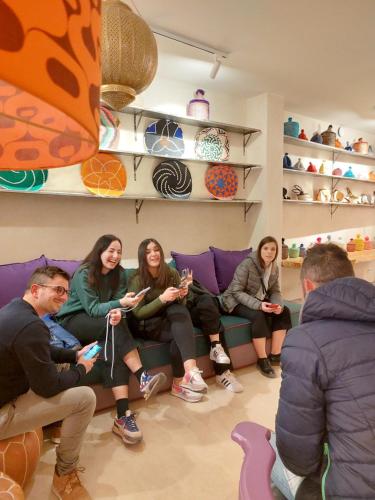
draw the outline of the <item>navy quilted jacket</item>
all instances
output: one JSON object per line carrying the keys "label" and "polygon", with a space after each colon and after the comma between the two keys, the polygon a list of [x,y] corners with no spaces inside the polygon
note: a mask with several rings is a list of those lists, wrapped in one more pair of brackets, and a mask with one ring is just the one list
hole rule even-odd
{"label": "navy quilted jacket", "polygon": [[309,294],[301,314],[301,325],[288,332],[282,351],[281,361],[283,370],[279,405],[276,421],[277,448],[286,467],[296,474],[303,476],[318,474],[322,466],[324,441],[328,443],[331,462],[325,481],[326,497],[330,499],[375,499],[375,287],[366,281],[356,278],[341,278],[322,286]]}

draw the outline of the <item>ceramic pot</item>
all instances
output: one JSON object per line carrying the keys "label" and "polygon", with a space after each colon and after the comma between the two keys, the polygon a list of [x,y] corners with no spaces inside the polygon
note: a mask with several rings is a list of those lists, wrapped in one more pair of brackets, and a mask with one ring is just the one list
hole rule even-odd
{"label": "ceramic pot", "polygon": [[284,122],[284,135],[286,135],[298,138],[299,132],[299,123],[292,120],[292,117],[289,117],[287,122]]}
{"label": "ceramic pot", "polygon": [[364,246],[364,250],[372,250],[372,243],[369,237],[367,236],[365,237]]}
{"label": "ceramic pot", "polygon": [[329,125],[328,129],[321,134],[322,136],[323,144],[335,147],[336,141],[336,133],[331,129],[333,128],[332,125]]}
{"label": "ceramic pot", "polygon": [[299,257],[300,257],[304,258],[306,254],[306,249],[303,244],[300,244],[299,251]]}
{"label": "ceramic pot", "polygon": [[315,132],[310,141],[313,142],[321,144],[323,143],[322,135],[318,132]]}
{"label": "ceramic pot", "polygon": [[289,257],[291,258],[295,258],[299,257],[299,246],[298,248],[295,242],[294,244],[293,242],[292,247],[289,248]]}
{"label": "ceramic pot", "polygon": [[363,140],[362,138],[359,138],[358,141],[353,144],[353,150],[358,153],[364,154],[368,154],[368,148],[369,150],[368,142]]}
{"label": "ceramic pot", "polygon": [[356,247],[355,243],[353,239],[350,239],[350,240],[347,244],[346,246],[347,252],[354,252],[356,248]]}
{"label": "ceramic pot", "polygon": [[289,254],[289,249],[288,245],[285,244],[285,240],[286,239],[282,238],[282,260],[284,260],[288,258]]}

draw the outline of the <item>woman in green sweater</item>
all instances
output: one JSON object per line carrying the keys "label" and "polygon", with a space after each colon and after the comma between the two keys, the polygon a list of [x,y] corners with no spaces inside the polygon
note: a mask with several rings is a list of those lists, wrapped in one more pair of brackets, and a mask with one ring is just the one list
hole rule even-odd
{"label": "woman in green sweater", "polygon": [[146,239],[139,244],[138,253],[139,269],[130,281],[129,290],[136,293],[150,286],[145,296],[144,303],[132,311],[131,327],[140,337],[170,343],[170,350],[173,373],[172,395],[189,402],[196,402],[201,400],[203,391],[207,391],[207,385],[202,378],[195,359],[195,342],[192,321],[188,310],[184,303],[188,291],[188,287],[180,288],[180,277],[176,269],[172,269],[165,263],[163,251],[159,243],[153,239]]}
{"label": "woman in green sweater", "polygon": [[128,386],[130,371],[135,374],[140,383],[140,389],[146,398],[156,393],[167,377],[163,374],[150,375],[143,369],[135,342],[122,315],[122,308],[130,309],[136,307],[144,296],[135,297],[135,293],[126,293],[126,282],[124,269],[120,265],[122,253],[122,244],[120,239],[113,235],[103,235],[98,239],[93,248],[73,276],[70,289],[70,296],[55,319],[79,340],[82,346],[95,341],[103,348],[98,357],[95,367],[83,381],[84,385],[102,382],[105,387],[110,387],[116,400],[117,414],[113,427],[113,432],[120,436],[126,444],[134,444],[142,439],[142,434],[136,423],[134,414],[129,410],[128,399]]}

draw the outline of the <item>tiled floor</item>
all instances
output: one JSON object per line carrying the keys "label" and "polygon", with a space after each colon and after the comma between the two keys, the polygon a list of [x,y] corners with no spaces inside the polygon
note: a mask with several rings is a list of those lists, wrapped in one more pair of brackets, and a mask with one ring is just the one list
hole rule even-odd
{"label": "tiled floor", "polygon": [[[89,427],[81,455],[81,465],[87,468],[81,479],[94,499],[155,500],[234,500],[238,498],[238,482],[242,459],[242,450],[229,436],[236,423],[245,420],[253,420],[273,429],[281,379],[266,379],[253,366],[235,372],[246,390],[240,394],[234,394],[216,386],[214,378],[209,379],[209,391],[203,402],[190,404],[164,393],[146,403],[141,400],[130,405],[138,414],[138,423],[144,434],[144,443],[131,447],[125,447],[120,439],[111,432],[114,410],[96,415]],[[54,447],[46,440],[42,457],[34,478],[26,493],[29,500],[53,499],[49,492],[55,458]]]}

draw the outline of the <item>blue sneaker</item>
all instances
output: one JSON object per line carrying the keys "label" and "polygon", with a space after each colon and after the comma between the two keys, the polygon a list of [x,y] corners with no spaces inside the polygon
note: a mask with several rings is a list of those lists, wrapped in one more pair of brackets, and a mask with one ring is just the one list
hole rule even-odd
{"label": "blue sneaker", "polygon": [[116,435],[120,436],[125,443],[130,444],[136,444],[142,440],[142,433],[138,427],[135,418],[135,414],[128,410],[127,409],[125,416],[120,417],[115,419],[112,430]]}
{"label": "blue sneaker", "polygon": [[146,400],[153,395],[156,395],[157,393],[166,381],[166,375],[161,372],[154,375],[150,374],[146,371],[144,371],[141,376],[140,385],[140,392],[144,393],[144,397]]}

